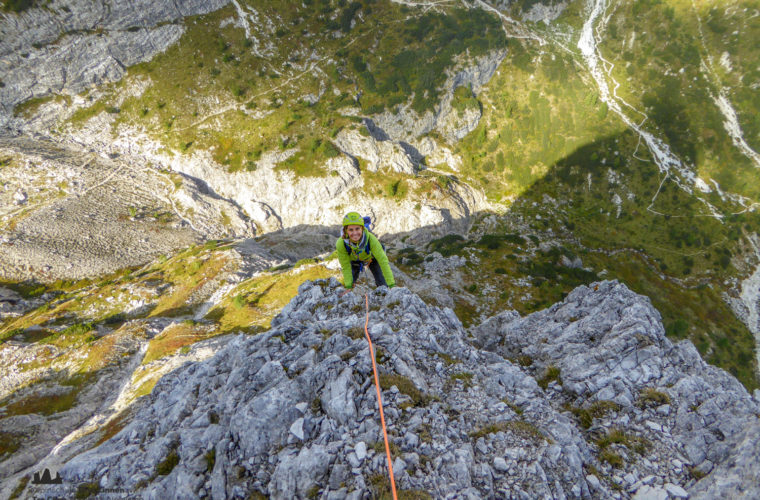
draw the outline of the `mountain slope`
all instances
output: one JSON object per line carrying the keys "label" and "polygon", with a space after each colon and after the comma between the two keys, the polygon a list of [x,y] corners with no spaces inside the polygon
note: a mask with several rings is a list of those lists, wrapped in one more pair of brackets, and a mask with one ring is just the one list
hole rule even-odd
{"label": "mountain slope", "polygon": [[[721,492],[722,478],[708,472],[718,465],[736,473],[749,464],[732,462],[734,444],[743,438],[743,430],[757,426],[758,404],[734,378],[704,363],[688,341],[674,345],[665,338],[659,315],[646,300],[613,281],[580,288],[550,309],[522,318],[509,311],[471,330],[478,342],[496,352],[477,350],[465,342],[467,334],[451,311],[431,307],[403,288],[370,293],[370,333],[375,339],[399,488],[425,491],[436,497],[457,494],[481,497],[486,495],[608,497],[617,489],[692,487]],[[360,498],[368,489],[384,489],[384,455],[375,445],[380,439],[367,345],[363,337],[363,299],[354,293],[339,299],[340,286],[334,281],[304,282],[297,296],[273,322],[272,330],[254,337],[239,336],[207,361],[188,365],[164,378],[131,423],[105,443],[69,461],[61,472],[67,482],[90,481],[102,488],[137,489],[143,497],[230,496],[259,492],[275,498],[317,496]],[[750,474],[740,479],[747,492],[756,487]]]}
{"label": "mountain slope", "polygon": [[[5,1],[0,22],[0,173],[0,361],[9,374],[0,385],[0,461],[14,475],[44,456],[57,469],[62,456],[47,455],[58,443],[39,429],[56,429],[79,444],[68,448],[66,458],[115,434],[144,404],[157,381],[183,364],[212,356],[235,333],[259,334],[295,293],[300,281],[337,275],[331,252],[341,216],[350,209],[371,215],[392,259],[399,282],[433,305],[448,307],[474,333],[486,319],[512,309],[525,316],[550,307],[600,279],[615,279],[650,299],[671,342],[689,339],[704,360],[733,374],[749,392],[757,388],[760,335],[760,218],[757,213],[758,125],[758,0],[712,1],[602,0],[487,2],[340,1],[270,2],[150,2],[135,9],[67,0],[50,4]],[[481,342],[504,356],[533,363],[523,371],[538,380],[560,368],[561,379],[595,387],[604,370],[576,380],[566,373],[578,369],[547,336],[547,345],[505,351],[499,339],[513,339],[519,322]],[[709,434],[699,443],[688,441],[677,427],[667,427],[680,444],[661,450],[666,455],[679,448],[695,479],[712,466],[730,475],[730,462]],[[617,448],[577,427],[592,452],[626,461],[644,441],[608,433],[627,449]],[[549,392],[550,407],[584,421],[613,407],[579,398],[577,404]],[[736,445],[739,455],[752,453],[751,426],[743,439],[733,427],[711,435]],[[678,369],[668,361],[645,370],[688,369],[699,364],[690,349]],[[687,486],[686,473],[658,469],[650,474]],[[698,483],[692,491],[715,495],[727,482]],[[643,387],[625,383],[627,408]],[[603,497],[621,482],[605,471]],[[671,399],[684,396],[664,383]],[[712,461],[698,464],[701,451]]]}

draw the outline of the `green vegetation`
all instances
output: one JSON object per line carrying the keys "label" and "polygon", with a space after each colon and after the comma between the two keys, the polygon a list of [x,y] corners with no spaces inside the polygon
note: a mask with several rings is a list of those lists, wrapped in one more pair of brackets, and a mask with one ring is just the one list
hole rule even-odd
{"label": "green vegetation", "polygon": [[552,365],[547,367],[542,377],[536,381],[542,389],[546,390],[550,382],[556,382],[561,385],[562,383],[560,376],[560,370],[557,366]]}
{"label": "green vegetation", "polygon": [[190,324],[184,322],[175,324],[166,328],[163,332],[151,339],[143,359],[142,364],[147,364],[151,362],[173,354],[181,349],[197,342],[218,334],[220,333],[214,330],[210,330],[207,326]]}
{"label": "green vegetation", "polygon": [[[381,473],[371,475],[367,480],[367,483],[370,487],[373,500],[390,500],[393,498],[388,475]],[[432,496],[428,493],[422,490],[413,490],[397,489],[397,498],[401,500],[431,500]]]}
{"label": "green vegetation", "polygon": [[551,166],[577,148],[602,136],[621,131],[625,128],[613,115],[601,112],[605,110],[595,91],[583,79],[572,57],[562,51],[548,47],[530,46],[519,40],[510,41],[508,56],[488,83],[480,92],[477,100],[482,102],[483,115],[476,129],[455,145],[455,152],[462,156],[463,165],[460,171],[464,180],[483,189],[491,200],[502,202],[523,192],[548,172]]}
{"label": "green vegetation", "polygon": [[695,466],[686,466],[687,469],[692,478],[693,478],[697,481],[698,481],[706,476],[707,474],[699,469]]}
{"label": "green vegetation", "polygon": [[[444,12],[410,9],[392,2],[364,0],[343,5],[336,19],[332,19],[333,8],[323,1],[302,3],[273,3],[255,6],[260,15],[279,20],[274,53],[262,56],[242,28],[230,24],[220,29],[221,22],[236,13],[233,6],[187,20],[187,29],[180,41],[148,62],[131,67],[125,80],[103,87],[105,96],[76,111],[70,120],[75,126],[102,112],[112,113],[116,125],[125,124],[144,127],[149,135],[176,152],[210,151],[217,162],[231,171],[254,170],[265,152],[283,152],[288,154],[276,167],[301,176],[325,176],[324,162],[340,154],[331,140],[341,128],[351,125],[353,121],[338,110],[359,104],[363,114],[374,114],[407,102],[413,94],[412,107],[421,114],[438,103],[447,71],[462,53],[475,58],[507,44],[498,18],[480,9],[446,7]],[[119,97],[126,86],[138,82],[150,82],[143,93],[123,100]],[[321,92],[325,75],[334,92]],[[303,48],[320,56],[317,61],[307,58]],[[299,97],[311,94],[321,96],[317,102]],[[260,40],[271,35],[256,33]]]}
{"label": "green vegetation", "polygon": [[[648,120],[666,139],[672,150],[689,163],[695,165],[701,177],[717,179],[723,190],[741,194],[757,200],[760,192],[757,182],[755,165],[734,146],[723,125],[724,118],[713,99],[718,89],[725,87],[738,113],[739,122],[750,145],[757,151],[760,146],[760,101],[749,83],[758,81],[760,73],[750,61],[756,61],[760,55],[757,44],[750,42],[752,36],[760,36],[760,27],[750,22],[727,5],[648,0],[628,3],[618,10],[608,26],[608,33],[601,46],[602,53],[615,64],[612,77],[623,84],[617,92],[636,108],[646,110]],[[734,71],[728,70],[718,63],[725,52]],[[637,33],[636,44],[631,44],[626,33]],[[703,70],[703,62],[709,70]]]}
{"label": "green vegetation", "polygon": [[205,453],[204,458],[206,462],[207,468],[207,472],[210,473],[213,471],[216,459],[216,448],[213,448]]}
{"label": "green vegetation", "polygon": [[427,246],[430,252],[439,252],[444,257],[459,253],[468,242],[465,241],[464,237],[458,234],[450,234],[441,238],[432,240]]}
{"label": "green vegetation", "polygon": [[9,500],[14,500],[21,497],[21,495],[25,489],[30,479],[28,475],[22,477],[19,481],[17,485],[11,493]]}
{"label": "green vegetation", "polygon": [[639,436],[627,434],[620,429],[610,429],[604,434],[596,439],[595,442],[599,450],[599,457],[601,461],[605,461],[616,468],[621,468],[625,465],[622,456],[614,451],[613,445],[621,446],[640,455],[644,455],[651,447],[651,443],[645,438]]}
{"label": "green vegetation", "polygon": [[124,411],[117,416],[110,419],[104,426],[100,428],[101,435],[97,441],[96,446],[105,442],[120,432],[128,423],[130,416],[129,411]]}
{"label": "green vegetation", "polygon": [[76,404],[77,398],[82,389],[84,384],[81,379],[77,379],[71,382],[75,386],[61,393],[53,394],[43,394],[33,393],[10,402],[8,398],[0,403],[0,407],[4,407],[6,416],[37,414],[47,416],[57,413],[69,410]]}
{"label": "green vegetation", "polygon": [[508,407],[518,415],[522,415],[523,413],[523,409],[517,405],[506,398],[504,398],[503,401]]}
{"label": "green vegetation", "polygon": [[466,372],[459,372],[451,375],[449,380],[454,381],[461,380],[465,388],[471,387],[472,385],[473,374]]}
{"label": "green vegetation", "polygon": [[410,397],[415,407],[425,406],[431,402],[435,398],[420,391],[410,379],[401,375],[381,373],[379,376],[380,387],[384,390],[388,390],[395,385],[400,392]]}
{"label": "green vegetation", "polygon": [[459,86],[454,91],[452,103],[452,108],[457,111],[460,116],[468,109],[476,109],[480,110],[481,106],[480,103],[474,95],[472,91],[469,87]]}
{"label": "green vegetation", "polygon": [[20,448],[24,436],[4,431],[0,431],[0,461],[4,460],[14,453]]}
{"label": "green vegetation", "polygon": [[637,406],[643,408],[659,406],[670,403],[670,398],[668,394],[651,388],[647,388],[642,391],[638,400],[637,401]]}
{"label": "green vegetation", "polygon": [[[729,371],[751,390],[759,385],[755,374],[754,339],[746,327],[732,312],[721,296],[725,279],[737,273],[730,262],[749,249],[743,236],[745,232],[760,230],[760,215],[749,213],[728,216],[722,222],[712,217],[704,204],[669,181],[664,182],[651,162],[627,159],[614,166],[616,157],[629,158],[639,143],[634,133],[627,132],[586,145],[560,161],[513,204],[512,214],[530,219],[532,228],[539,235],[550,229],[556,234],[573,236],[580,245],[566,248],[573,255],[581,257],[586,268],[607,272],[606,278],[618,278],[634,291],[648,296],[662,315],[668,333],[677,339],[689,338],[707,360]],[[558,277],[539,260],[533,259],[521,271],[541,278],[533,283],[540,288],[556,290],[547,299],[562,298]],[[567,202],[555,216],[534,219],[538,210],[555,210],[542,204],[545,194]],[[596,279],[595,275],[582,270],[573,270],[564,279],[581,283]],[[611,200],[611,193],[623,193],[619,217]],[[726,205],[716,195],[708,200],[717,205]],[[535,305],[545,307],[550,303],[536,300]],[[511,267],[497,263],[510,274]],[[624,185],[614,180],[625,179]]]}
{"label": "green vegetation", "polygon": [[611,412],[616,412],[620,410],[620,406],[616,402],[605,400],[593,402],[588,408],[577,408],[569,405],[565,408],[572,412],[584,429],[587,429],[591,427],[594,418],[600,418],[605,416]]}
{"label": "green vegetation", "polygon": [[493,424],[489,424],[478,430],[470,433],[471,438],[475,439],[499,432],[511,433],[517,435],[522,438],[534,441],[539,441],[543,440],[550,441],[535,425],[523,420],[513,420],[509,421],[504,421]]}
{"label": "green vegetation", "polygon": [[[207,313],[206,318],[219,323],[220,332],[245,331],[255,333],[268,327],[273,317],[297,294],[298,286],[306,280],[326,279],[337,274],[321,265],[303,266],[293,270],[277,271],[248,280],[242,282],[214,307]],[[361,329],[361,336],[365,335]]]}
{"label": "green vegetation", "polygon": [[[97,324],[108,320],[111,327],[115,323],[124,305],[120,302],[108,303],[103,298],[118,295],[124,282],[128,280],[131,269],[124,269],[104,277],[98,281],[87,279],[74,282],[61,280],[48,284],[29,282],[16,283],[0,282],[0,286],[10,288],[26,298],[39,297],[46,293],[50,301],[22,316],[0,324],[0,340],[21,334],[26,342],[36,342],[49,343],[63,347],[94,340],[95,336],[89,333]],[[72,319],[75,323],[72,328],[61,331],[46,327],[38,328],[43,325],[71,324]],[[99,315],[92,317],[85,316],[84,311],[95,309],[102,311]]]}
{"label": "green vegetation", "polygon": [[157,475],[166,475],[170,474],[173,469],[179,462],[179,456],[177,452],[176,448],[172,448],[164,459],[156,465],[156,471],[155,471]]}
{"label": "green vegetation", "polygon": [[394,26],[392,35],[389,29],[375,53],[383,54],[382,59],[360,54],[349,56],[349,61],[368,95],[361,103],[364,111],[371,112],[376,109],[391,108],[406,101],[407,97],[414,91],[413,109],[420,114],[431,107],[437,102],[437,91],[446,78],[445,69],[453,63],[454,57],[469,48],[469,57],[477,57],[497,48],[502,48],[507,44],[498,18],[479,9],[469,10],[455,8],[448,11],[447,15],[429,11],[417,17],[408,17],[401,26]]}
{"label": "green vegetation", "polygon": [[205,251],[202,257],[191,258],[196,251],[194,248],[177,255],[167,262],[160,274],[163,279],[173,284],[171,293],[163,294],[155,308],[151,311],[150,316],[173,316],[185,314],[189,311],[187,304],[188,298],[210,281],[214,280],[229,262],[229,257],[226,253],[209,250]]}
{"label": "green vegetation", "polygon": [[608,463],[615,468],[621,468],[625,465],[622,456],[612,451],[605,449],[600,452],[599,457],[600,461],[603,461]]}
{"label": "green vegetation", "polygon": [[4,11],[10,11],[18,13],[26,10],[34,6],[36,6],[37,2],[36,0],[2,0],[2,7]]}
{"label": "green vegetation", "polygon": [[320,489],[319,485],[316,484],[310,488],[307,492],[306,494],[306,498],[313,499],[317,499],[319,496]]}
{"label": "green vegetation", "polygon": [[[384,441],[377,441],[370,446],[376,453],[384,455],[386,454],[385,444]],[[392,457],[398,456],[401,454],[401,450],[398,445],[393,442],[389,440],[389,447]]]}
{"label": "green vegetation", "polygon": [[87,483],[82,483],[78,484],[75,496],[76,499],[86,499],[97,495],[100,491],[100,487],[98,482],[91,482]]}
{"label": "green vegetation", "polygon": [[14,109],[14,116],[21,116],[25,118],[29,118],[35,115],[36,111],[44,104],[49,102],[55,99],[55,96],[51,95],[48,96],[32,98],[18,105]]}
{"label": "green vegetation", "polygon": [[444,363],[448,366],[450,366],[454,364],[460,363],[460,361],[456,358],[445,353],[441,352],[437,352],[436,355],[443,360]]}

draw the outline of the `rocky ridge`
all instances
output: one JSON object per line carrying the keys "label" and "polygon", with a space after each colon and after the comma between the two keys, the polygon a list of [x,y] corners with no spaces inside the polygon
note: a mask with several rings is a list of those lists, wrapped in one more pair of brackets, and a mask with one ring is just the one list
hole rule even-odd
{"label": "rocky ridge", "polygon": [[[739,490],[751,497],[758,494],[751,458],[757,452],[758,404],[732,376],[703,362],[689,341],[673,344],[665,338],[660,318],[647,299],[612,281],[580,287],[551,308],[522,318],[508,311],[470,330],[477,349],[451,310],[428,306],[405,288],[381,289],[369,293],[371,337],[375,340],[398,487],[408,490],[425,490],[437,498],[459,497],[650,498],[644,495],[704,498]],[[367,346],[363,338],[364,300],[355,293],[340,297],[341,286],[332,280],[303,283],[298,294],[272,323],[272,330],[254,337],[239,336],[207,361],[189,364],[163,378],[129,425],[107,442],[72,459],[60,472],[67,482],[91,481],[103,488],[137,488],[142,498],[244,497],[255,491],[275,497],[364,498],[371,489],[382,489],[385,466]]]}

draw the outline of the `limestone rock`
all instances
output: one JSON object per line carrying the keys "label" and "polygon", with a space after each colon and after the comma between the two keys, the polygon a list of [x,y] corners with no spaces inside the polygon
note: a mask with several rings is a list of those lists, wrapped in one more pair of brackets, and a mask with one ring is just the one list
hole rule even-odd
{"label": "limestone rock", "polygon": [[75,0],[66,0],[44,8],[32,8],[19,14],[5,13],[0,20],[0,65],[3,69],[3,86],[0,90],[0,128],[12,124],[12,110],[18,104],[34,97],[42,97],[54,92],[77,93],[92,85],[120,79],[124,74],[126,67],[148,60],[178,40],[184,31],[181,21],[184,17],[211,12],[227,4],[229,0],[214,0],[142,1],[128,4],[116,1],[107,1],[97,5]]}
{"label": "limestone rock", "polygon": [[[675,461],[714,469],[692,489],[695,496],[732,495],[756,482],[757,404],[731,376],[702,362],[688,343],[673,345],[665,337],[659,316],[646,299],[615,282],[601,282],[574,290],[562,303],[525,317],[507,312],[477,327],[477,339],[490,350],[480,350],[465,342],[465,331],[451,310],[429,306],[405,288],[377,289],[369,293],[369,321],[381,372],[394,377],[384,383],[383,397],[386,421],[398,455],[392,458],[399,488],[441,491],[467,498],[487,497],[497,491],[507,497],[612,497],[609,480],[627,488],[640,499],[682,495],[691,477],[685,467],[674,469]],[[364,495],[369,490],[364,478],[385,472],[385,453],[373,453],[365,444],[382,442],[368,351],[363,336],[364,300],[332,280],[302,283],[296,296],[273,321],[271,331],[251,337],[240,335],[207,361],[183,366],[162,379],[132,422],[107,442],[70,460],[60,473],[68,482],[103,481],[106,468],[108,486],[131,488],[144,497],[200,496],[203,490],[219,497],[256,491],[280,498],[319,491],[328,498],[343,498],[347,488]],[[614,423],[631,439],[646,439],[652,447],[641,460],[626,460],[620,473],[599,461],[593,439]],[[617,405],[593,418],[594,434],[589,434],[567,410],[569,404],[580,406],[613,399]],[[651,385],[669,395],[672,413],[659,412],[641,397]],[[174,449],[179,461],[167,476],[154,476],[155,469]],[[204,472],[195,464],[214,445],[217,452],[215,470]],[[544,385],[545,367],[560,367],[560,374],[553,383]],[[512,364],[506,357],[531,355],[532,363]],[[584,464],[592,464],[604,480],[587,473]],[[637,452],[632,448],[613,448],[625,456]],[[203,417],[212,410],[218,416],[216,424]],[[145,477],[155,477],[146,488],[137,483]],[[695,413],[693,398],[701,398]],[[444,365],[442,357],[457,361]],[[445,393],[446,403],[435,400]]]}
{"label": "limestone rock", "polygon": [[393,140],[412,143],[419,137],[433,130],[448,131],[460,133],[478,123],[474,115],[469,115],[462,125],[452,127],[451,123],[459,123],[454,117],[446,118],[452,111],[452,102],[454,90],[460,86],[466,86],[477,92],[491,77],[507,54],[505,50],[496,50],[471,62],[459,64],[457,68],[451,70],[448,78],[442,87],[445,91],[444,96],[433,112],[429,111],[420,117],[411,107],[411,103],[401,107],[395,111],[386,111],[373,117],[374,122]]}

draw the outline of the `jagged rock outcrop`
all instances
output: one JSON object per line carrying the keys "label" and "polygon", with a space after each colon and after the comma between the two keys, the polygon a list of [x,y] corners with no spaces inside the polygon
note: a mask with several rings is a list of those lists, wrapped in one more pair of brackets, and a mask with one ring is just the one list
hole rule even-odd
{"label": "jagged rock outcrop", "polygon": [[612,401],[620,409],[613,418],[601,418],[595,426],[602,430],[621,424],[653,443],[653,450],[646,455],[647,460],[623,486],[634,491],[647,476],[667,477],[674,483],[689,477],[686,469],[696,478],[708,473],[719,464],[723,465],[697,484],[696,491],[724,493],[713,497],[729,498],[738,485],[760,494],[756,480],[752,489],[752,477],[758,473],[742,459],[753,445],[756,454],[760,445],[747,439],[758,425],[759,405],[736,379],[724,371],[704,362],[690,341],[674,344],[665,337],[660,316],[647,299],[635,294],[618,282],[606,282],[574,290],[563,302],[521,319],[513,312],[504,312],[474,329],[478,344],[509,358],[526,360],[532,372],[540,377],[553,368],[561,382],[548,387],[547,396],[558,404],[569,404],[577,408],[589,408],[601,401]]}
{"label": "jagged rock outcrop", "polygon": [[549,24],[560,16],[568,6],[567,1],[550,1],[546,4],[542,3],[534,3],[527,12],[523,12],[523,19],[527,21],[538,22],[544,22],[545,24]]}
{"label": "jagged rock outcrop", "polygon": [[55,92],[75,94],[90,86],[120,79],[128,66],[148,60],[178,40],[184,31],[181,21],[186,16],[212,12],[227,4],[230,0],[211,0],[143,1],[126,3],[115,1],[97,3],[78,0],[61,0],[41,8],[32,8],[19,14],[4,13],[0,20],[0,65],[3,69],[2,81],[5,85],[0,88],[0,128],[10,126],[13,107],[33,97],[42,97]]}
{"label": "jagged rock outcrop", "polygon": [[[472,330],[478,342],[498,352],[477,349],[466,341],[467,333],[451,310],[430,307],[405,288],[379,289],[369,293],[369,330],[377,349],[386,418],[394,450],[394,468],[399,488],[425,490],[434,497],[491,498],[623,498],[638,491],[675,492],[694,486],[690,465],[708,473],[693,490],[719,492],[730,476],[732,488],[752,488],[752,443],[748,434],[730,456],[741,429],[757,424],[758,405],[732,376],[703,363],[689,342],[672,345],[664,336],[659,316],[647,300],[614,281],[577,288],[560,304],[523,318],[507,312]],[[367,345],[363,336],[364,300],[356,294],[341,295],[342,288],[335,280],[303,283],[298,294],[272,323],[271,331],[253,337],[240,336],[207,361],[182,367],[162,380],[132,422],[108,442],[69,461],[60,472],[67,482],[96,481],[102,488],[121,487],[137,491],[143,498],[246,497],[255,491],[277,498],[316,496],[323,498],[364,498],[369,488],[384,484],[385,463]],[[578,409],[605,400],[604,411],[591,412],[587,422]],[[543,370],[550,365],[560,368],[558,379],[548,382]],[[662,400],[649,388],[669,395],[669,404]]]}
{"label": "jagged rock outcrop", "polygon": [[406,141],[413,144],[417,138],[434,130],[438,130],[451,140],[460,138],[476,127],[480,116],[467,115],[463,121],[449,116],[457,113],[452,107],[455,89],[460,86],[465,86],[476,92],[489,81],[506,55],[507,50],[495,50],[486,55],[475,59],[467,64],[462,64],[453,70],[442,87],[444,90],[442,99],[432,112],[428,111],[422,117],[411,109],[411,103],[401,107],[396,112],[386,111],[373,117],[374,123],[392,139],[396,141]]}
{"label": "jagged rock outcrop", "polygon": [[446,138],[449,143],[453,144],[462,139],[469,133],[476,128],[483,112],[478,108],[467,108],[462,113],[454,112],[449,112],[441,121],[439,128],[440,133]]}
{"label": "jagged rock outcrop", "polygon": [[377,140],[371,135],[363,135],[358,131],[350,129],[342,129],[335,139],[336,145],[343,151],[351,156],[363,159],[368,162],[367,167],[369,171],[374,172],[383,169],[387,169],[397,172],[414,175],[416,172],[414,159],[396,142],[389,140]]}

